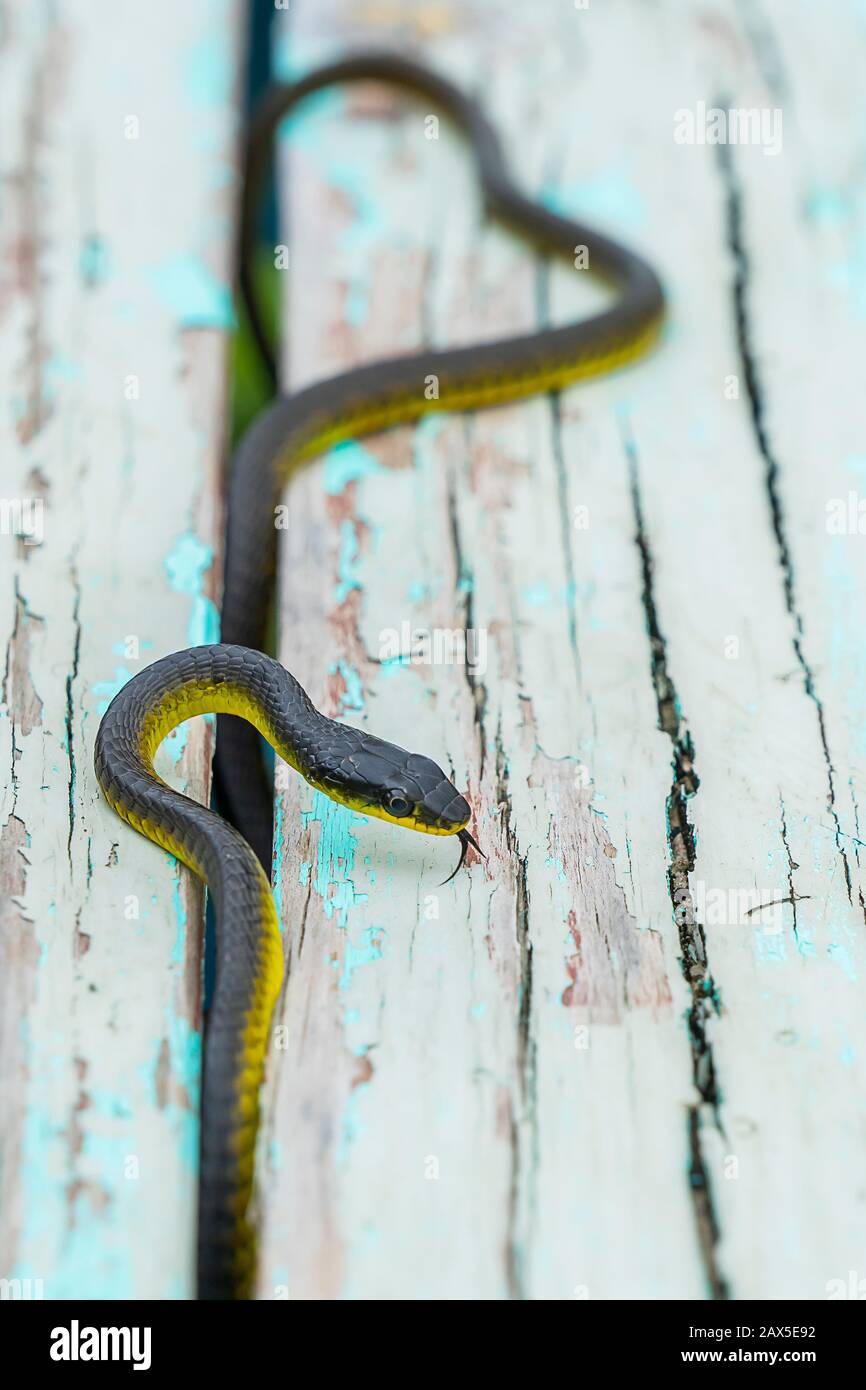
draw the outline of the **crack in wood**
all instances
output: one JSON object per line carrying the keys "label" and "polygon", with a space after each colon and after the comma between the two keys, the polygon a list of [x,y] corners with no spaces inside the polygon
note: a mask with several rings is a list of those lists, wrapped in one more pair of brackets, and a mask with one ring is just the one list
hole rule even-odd
{"label": "crack in wood", "polygon": [[65,683],[65,719],[66,747],[69,769],[67,798],[68,812],[67,856],[71,867],[73,867],[72,842],[75,825],[75,797],[77,774],[74,735],[74,721],[73,688],[78,676],[80,655],[81,636],[80,607],[80,585],[76,568],[73,562],[70,568],[70,578],[72,582],[74,594],[72,616],[74,635],[72,659]]}
{"label": "crack in wood", "polygon": [[520,1118],[515,1113],[514,1101],[510,1100],[509,1139],[511,1158],[506,1247],[506,1280],[510,1298],[521,1300],[526,1297],[520,1243],[517,1236],[518,1202],[523,1164],[521,1137],[521,1119],[527,1122],[532,1160],[528,1195],[529,1205],[533,1207],[532,1182],[538,1159],[536,1042],[532,1035],[533,986],[533,950],[530,927],[530,907],[528,885],[528,853],[521,855],[512,818],[513,805],[508,780],[508,767],[500,723],[497,727],[495,741],[495,801],[501,812],[500,819],[501,829],[511,861],[519,865],[515,883],[514,920],[518,962],[518,995],[516,1069],[523,1114]]}
{"label": "crack in wood", "polygon": [[642,508],[636,445],[627,431],[623,437],[628,467],[635,526],[635,541],[640,559],[643,606],[650,645],[651,672],[658,710],[658,727],[671,741],[673,781],[665,803],[667,839],[669,848],[668,889],[680,941],[682,973],[692,996],[687,1018],[692,1058],[693,1081],[701,1102],[689,1106],[688,1113],[691,1191],[698,1239],[706,1278],[714,1299],[726,1300],[730,1292],[717,1260],[719,1233],[708,1172],[700,1144],[700,1106],[707,1106],[720,1133],[719,1094],[713,1050],[707,1033],[711,1016],[721,1012],[720,998],[709,967],[705,933],[696,916],[689,880],[696,862],[694,831],[688,816],[688,800],[697,793],[700,783],[695,768],[694,748],[668,666],[667,645],[660,627],[654,589],[654,564]]}
{"label": "crack in wood", "polygon": [[798,924],[796,902],[810,897],[812,895],[801,895],[796,892],[794,884],[794,872],[800,865],[793,859],[787,835],[787,827],[784,801],[780,791],[779,795],[781,822],[781,835],[788,862],[788,878],[789,896],[778,901],[791,903],[793,916],[793,931],[795,939],[799,942]]}
{"label": "crack in wood", "polygon": [[[474,631],[474,603],[471,568],[464,554],[457,511],[456,489],[449,483],[447,499],[448,523],[455,566],[455,592],[463,592],[463,624],[465,633]],[[461,665],[471,699],[474,719],[478,735],[479,755],[479,782],[483,780],[485,768],[486,742],[483,735],[484,721],[487,705],[487,691],[484,682],[477,678],[470,662],[466,661]]]}
{"label": "crack in wood", "polygon": [[740,24],[753,52],[760,72],[769,90],[777,100],[790,103],[791,96],[779,51],[775,33],[759,9],[754,0],[737,0]]}
{"label": "crack in wood", "polygon": [[[842,842],[842,829],[836,805],[835,770],[831,757],[823,702],[817,691],[813,669],[804,651],[805,633],[802,613],[797,600],[793,559],[787,537],[780,485],[781,473],[779,462],[771,444],[765,420],[765,399],[759,375],[747,302],[751,271],[743,230],[743,197],[730,148],[726,143],[716,145],[717,165],[724,188],[726,201],[726,237],[734,268],[732,288],[737,349],[745,385],[751,426],[764,467],[764,483],[779,563],[782,573],[785,605],[793,626],[792,645],[802,676],[805,693],[814,705],[827,782],[827,807],[834,823],[836,847],[842,861],[849,903],[853,903],[852,882],[849,861]],[[715,105],[727,109],[731,102],[719,96]]]}

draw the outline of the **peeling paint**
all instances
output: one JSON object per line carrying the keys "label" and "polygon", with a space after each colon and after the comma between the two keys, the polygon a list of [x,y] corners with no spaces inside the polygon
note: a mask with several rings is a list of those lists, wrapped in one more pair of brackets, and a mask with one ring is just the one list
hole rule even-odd
{"label": "peeling paint", "polygon": [[312,885],[322,900],[326,915],[335,919],[338,926],[345,928],[348,924],[350,911],[357,905],[367,901],[367,894],[356,890],[353,878],[357,845],[353,827],[366,823],[367,818],[331,800],[317,790],[314,794],[312,810],[302,813],[301,820],[304,829],[316,822],[320,827]]}
{"label": "peeling paint", "polygon": [[208,644],[219,641],[219,616],[215,604],[204,591],[204,576],[213,563],[213,548],[200,540],[195,534],[188,532],[178,538],[164,562],[170,585],[175,592],[189,595],[194,600],[188,628],[188,639],[191,646]]}
{"label": "peeling paint", "polygon": [[162,303],[173,315],[180,329],[211,328],[227,332],[236,329],[236,323],[230,287],[216,278],[199,257],[186,253],[178,253],[144,271],[146,282]]}

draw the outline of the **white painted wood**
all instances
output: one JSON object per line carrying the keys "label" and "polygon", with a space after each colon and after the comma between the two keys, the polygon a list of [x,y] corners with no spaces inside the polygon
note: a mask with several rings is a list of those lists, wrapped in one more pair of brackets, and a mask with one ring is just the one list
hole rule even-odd
{"label": "white painted wood", "polygon": [[[296,71],[352,43],[390,43],[416,53],[484,95],[523,184],[639,247],[663,273],[672,303],[666,342],[650,362],[562,397],[399,431],[333,455],[292,484],[282,580],[282,655],[323,706],[442,760],[470,790],[488,862],[439,889],[452,863],[448,848],[334,811],[290,778],[282,797],[280,884],[292,968],[283,1011],[287,1043],[272,1059],[260,1198],[265,1222],[262,1297],[823,1297],[864,1262],[864,920],[857,807],[861,804],[863,675],[857,619],[863,537],[827,537],[824,503],[859,486],[863,449],[856,404],[864,322],[856,176],[864,32],[854,3],[822,13],[804,3],[535,6],[386,4],[296,4],[278,53],[282,71]],[[471,169],[448,131],[426,141],[423,106],[374,90],[324,97],[296,123],[282,162],[293,260],[287,288],[287,381],[297,384],[396,349],[461,341],[584,310],[590,293],[569,271],[541,271],[518,245],[481,223]],[[782,151],[676,143],[676,111],[719,100],[783,113]],[[473,683],[452,665],[379,665],[388,627],[456,628],[467,622],[486,633],[488,667]],[[743,352],[753,361],[791,577],[789,609]],[[740,200],[744,324],[738,334],[731,218]],[[682,801],[672,778],[690,776],[690,737],[699,787]],[[692,865],[676,831],[683,819],[697,840]],[[766,917],[748,908],[795,896]]]}
{"label": "white painted wood", "polygon": [[[826,1297],[865,1273],[863,720],[860,372],[865,304],[860,194],[864,23],[854,0],[818,12],[803,0],[517,5],[296,0],[278,47],[283,73],[360,42],[414,51],[484,96],[524,185],[640,248],[663,273],[672,303],[666,342],[650,361],[561,397],[405,429],[335,452],[291,485],[281,593],[281,655],[322,707],[440,759],[470,791],[487,860],[445,887],[453,847],[354,818],[282,775],[277,876],[291,970],[271,1058],[259,1169],[263,1297],[466,1298]],[[126,671],[212,633],[234,181],[233,85],[240,5],[7,4],[0,43],[0,370],[10,404],[0,418],[4,785],[0,842],[0,1276],[41,1281],[45,1297],[188,1297],[191,1287],[199,1053],[199,893],[166,857],[125,831],[100,802],[89,763],[99,711]],[[421,343],[465,342],[588,309],[597,293],[573,272],[544,269],[482,218],[467,157],[444,125],[431,141],[423,107],[373,88],[318,99],[295,125],[282,157],[292,267],[286,279],[286,380],[294,385]],[[783,113],[782,151],[676,143],[676,112],[721,104]],[[483,633],[484,669],[389,660],[389,631],[401,627]],[[208,730],[196,722],[161,755],[165,776],[204,794]],[[27,522],[42,533],[33,546],[9,533]],[[779,899],[768,921],[747,909]]]}
{"label": "white painted wood", "polygon": [[[0,541],[0,631],[6,655],[0,718],[2,793],[0,844],[0,1273],[48,1297],[186,1297],[191,1291],[198,1121],[201,894],[164,854],[127,830],[100,800],[90,760],[100,711],[121,682],[148,661],[211,635],[219,580],[215,559],[224,410],[232,230],[236,197],[234,89],[240,6],[233,0],[138,4],[130,0],[62,0],[51,6],[20,2],[3,5],[0,38],[0,374],[7,398],[0,419],[3,525]],[[206,790],[210,740],[200,720],[168,743],[159,762],[165,775],[200,797]],[[38,545],[16,539],[22,500]]]}

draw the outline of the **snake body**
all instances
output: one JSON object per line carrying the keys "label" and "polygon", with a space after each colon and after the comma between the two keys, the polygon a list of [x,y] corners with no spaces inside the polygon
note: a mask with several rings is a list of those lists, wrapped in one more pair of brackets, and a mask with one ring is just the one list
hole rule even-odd
{"label": "snake body", "polygon": [[[277,562],[274,511],[291,471],[335,443],[416,419],[431,411],[474,409],[541,392],[620,366],[650,347],[659,329],[664,304],[659,281],[645,261],[611,240],[528,200],[509,179],[496,134],[476,102],[437,74],[392,53],[367,53],[333,62],[286,86],[272,88],[249,128],[241,219],[241,283],[257,343],[273,378],[276,366],[254,293],[251,268],[256,196],[278,122],[306,97],[327,86],[371,78],[398,85],[436,104],[463,130],[473,151],[487,210],[538,248],[573,262],[577,248],[586,248],[590,270],[614,284],[619,294],[613,306],[581,322],[463,348],[429,351],[363,366],[276,400],[255,419],[238,448],[230,477],[221,644],[190,649],[165,657],[135,676],[113,700],[98,729],[94,764],[101,788],[115,812],[206,880],[218,922],[216,987],[208,1021],[203,1084],[198,1236],[198,1292],[203,1298],[245,1298],[251,1293],[255,1264],[254,1224],[250,1212],[258,1107],[270,1022],[283,977],[283,956],[270,883],[273,798],[259,756],[259,734],[314,787],[358,810],[423,833],[458,836],[466,853],[470,806],[435,762],[319,715],[294,677],[261,651]],[[162,739],[177,724],[203,711],[218,714],[216,773],[220,802],[231,822],[168,787],[153,771],[153,756]],[[431,375],[438,379],[438,398],[430,400],[423,388]]]}
{"label": "snake body", "polygon": [[208,884],[217,918],[217,984],[210,1012],[204,1078],[198,1239],[199,1297],[244,1297],[249,1291],[254,1268],[254,1233],[248,1217],[260,1088],[270,1020],[284,974],[282,947],[270,883],[247,841],[221,817],[167,786],[153,771],[153,757],[162,740],[179,723],[199,713],[229,711],[243,715],[312,786],[356,810],[437,836],[459,833],[470,819],[470,806],[435,763],[362,731],[339,724],[319,714],[299,684],[276,660],[247,648],[218,643],[177,652],[147,667],[119,691],[99,725],[95,753],[96,774],[109,804],[134,828],[172,853]]}

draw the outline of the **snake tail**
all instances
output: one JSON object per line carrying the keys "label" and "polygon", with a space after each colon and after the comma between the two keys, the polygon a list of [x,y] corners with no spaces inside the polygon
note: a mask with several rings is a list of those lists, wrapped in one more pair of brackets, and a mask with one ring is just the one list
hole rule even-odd
{"label": "snake tail", "polygon": [[231,713],[248,721],[314,788],[363,813],[432,835],[460,835],[470,817],[469,805],[434,761],[320,715],[294,677],[274,660],[258,652],[226,644],[192,648],[161,659],[135,676],[111,701],[97,732],[94,762],[99,785],[114,810],[135,829],[174,855],[206,882],[215,910],[217,929],[216,983],[208,1023],[203,1076],[198,1235],[198,1293],[202,1299],[240,1299],[250,1297],[255,1272],[255,1228],[251,1213],[255,1143],[269,1031],[284,972],[281,937],[270,884],[253,850],[236,830],[214,812],[169,787],[154,771],[153,758],[163,738],[180,722],[201,713]]}

